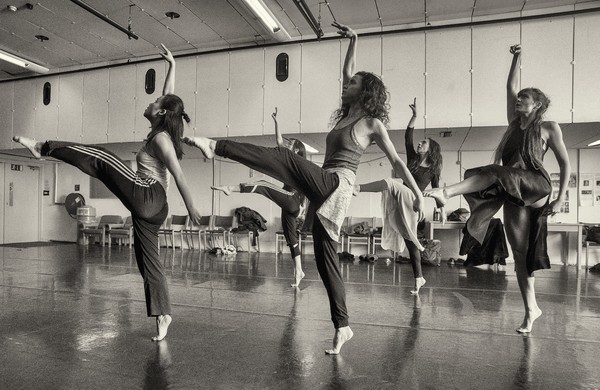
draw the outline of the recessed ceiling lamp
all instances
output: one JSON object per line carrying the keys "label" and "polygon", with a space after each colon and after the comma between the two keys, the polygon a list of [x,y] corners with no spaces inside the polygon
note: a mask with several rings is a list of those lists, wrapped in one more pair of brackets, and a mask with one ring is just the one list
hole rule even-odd
{"label": "recessed ceiling lamp", "polygon": [[176,12],[170,11],[166,12],[165,15],[171,19],[179,18],[180,16],[181,15]]}
{"label": "recessed ceiling lamp", "polygon": [[46,73],[50,70],[43,66],[33,62],[17,56],[6,52],[0,49],[0,60],[2,60],[24,68],[33,72],[38,73]]}
{"label": "recessed ceiling lamp", "polygon": [[248,7],[261,22],[271,34],[272,36],[281,41],[290,40],[291,38],[272,13],[261,0],[242,0],[244,4]]}

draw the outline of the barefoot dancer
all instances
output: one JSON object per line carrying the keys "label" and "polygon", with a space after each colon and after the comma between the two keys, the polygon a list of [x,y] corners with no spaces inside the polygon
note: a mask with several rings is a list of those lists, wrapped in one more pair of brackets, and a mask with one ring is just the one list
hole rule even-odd
{"label": "barefoot dancer", "polygon": [[[570,165],[560,126],[555,122],[542,120],[551,101],[537,88],[526,88],[517,93],[518,83],[517,79],[518,65],[521,50],[519,45],[513,45],[510,50],[513,56],[507,84],[507,110],[509,125],[496,151],[494,163],[501,165],[492,165],[466,170],[464,181],[444,188],[426,191],[426,195],[433,197],[443,205],[451,196],[464,195],[471,209],[471,216],[467,223],[467,232],[465,239],[474,239],[481,243],[485,236],[491,217],[503,206],[507,237],[513,252],[517,278],[525,309],[525,314],[522,324],[515,330],[520,333],[531,332],[533,323],[542,313],[536,302],[533,271],[550,268],[546,242],[547,232],[547,213],[556,213],[564,199],[570,173]],[[548,149],[552,149],[560,168],[560,186],[558,198],[550,202],[551,184],[550,179],[542,164],[544,154]]]}
{"label": "barefoot dancer", "polygon": [[374,141],[387,156],[398,175],[410,184],[415,196],[414,210],[420,211],[423,198],[407,167],[397,154],[390,139],[384,123],[388,121],[387,100],[387,90],[379,77],[367,72],[353,74],[357,36],[349,27],[334,23],[335,27],[339,28],[339,34],[350,39],[343,70],[342,106],[334,113],[336,124],[327,136],[324,162],[322,168],[286,149],[280,148],[268,148],[225,140],[216,141],[203,137],[183,139],[186,143],[199,148],[208,159],[216,155],[232,159],[283,182],[304,193],[310,201],[307,218],[312,224],[315,257],[318,270],[328,293],[331,315],[335,330],[332,349],[326,351],[327,354],[338,354],[343,344],[352,337],[353,333],[348,324],[344,284],[340,272],[336,250],[339,233],[351,199],[355,175],[362,153]]}
{"label": "barefoot dancer", "polygon": [[[255,182],[243,183],[236,185],[216,186],[210,187],[214,190],[222,191],[229,196],[231,192],[250,193],[261,194],[276,203],[281,209],[281,216],[283,232],[288,246],[289,246],[294,262],[294,283],[290,286],[298,287],[305,275],[302,269],[301,257],[301,253],[298,240],[298,231],[301,230],[306,210],[306,198],[303,194],[286,184],[282,188],[263,180]],[[277,112],[277,107],[272,115],[275,124],[275,128],[277,144],[279,148],[286,148],[305,158],[306,156],[306,150],[304,145],[301,141],[294,139],[284,140],[279,130],[276,116]]]}
{"label": "barefoot dancer", "polygon": [[[418,260],[419,264],[418,269],[420,273],[420,253],[424,248],[420,243],[417,236],[417,226],[419,221],[423,218],[423,213],[414,213],[413,208],[415,197],[413,192],[401,182],[390,178],[386,179],[354,186],[354,196],[361,192],[382,192],[383,229],[381,239],[381,245],[383,249],[391,250],[394,252],[403,252],[405,244],[409,249],[409,252],[415,277],[415,288],[410,293],[417,296],[419,289],[426,283],[421,273],[418,278],[415,268],[415,261]],[[414,258],[413,251],[419,254],[417,259]]]}
{"label": "barefoot dancer", "polygon": [[158,231],[168,214],[168,207],[166,195],[171,174],[173,176],[193,222],[199,222],[200,216],[192,200],[192,195],[184,176],[178,160],[182,158],[181,139],[184,125],[183,119],[189,122],[189,118],[185,112],[182,100],[173,94],[174,86],[175,61],[169,50],[162,46],[165,52],[160,54],[170,63],[163,91],[163,95],[147,107],[144,114],[151,124],[151,130],[136,157],[138,169],[137,174],[113,154],[106,150],[98,147],[58,141],[37,142],[32,139],[16,136],[12,139],[28,148],[35,157],[47,156],[55,158],[75,166],[87,174],[100,180],[115,194],[132,213],[134,238],[134,248],[138,267],[143,278],[148,316],[156,317],[157,333],[151,340],[160,341],[165,337],[172,319],[170,302],[167,283],[158,254]]}

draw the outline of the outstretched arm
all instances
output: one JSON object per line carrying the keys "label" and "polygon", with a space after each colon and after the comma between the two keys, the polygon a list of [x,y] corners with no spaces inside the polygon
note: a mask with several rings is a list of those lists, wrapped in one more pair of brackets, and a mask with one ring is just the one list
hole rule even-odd
{"label": "outstretched arm", "polygon": [[570,163],[566,147],[564,143],[560,126],[555,122],[546,122],[542,125],[548,132],[548,137],[547,144],[554,154],[558,163],[560,171],[560,181],[558,198],[551,201],[550,206],[553,214],[560,211],[560,206],[565,198],[571,171]]}
{"label": "outstretched arm", "polygon": [[369,126],[373,132],[373,138],[378,146],[386,155],[396,173],[408,186],[412,190],[416,197],[414,207],[414,211],[422,211],[423,203],[423,196],[415,181],[405,163],[401,160],[394,147],[389,137],[389,134],[381,121],[374,119],[369,119]]}
{"label": "outstretched arm", "polygon": [[343,37],[346,37],[350,39],[350,42],[346,54],[343,70],[343,85],[347,84],[354,74],[354,72],[356,61],[357,34],[349,27],[336,22],[331,25],[339,29],[338,33]]}
{"label": "outstretched arm", "polygon": [[513,57],[507,81],[507,117],[509,124],[516,117],[515,106],[516,101],[519,88],[519,83],[518,78],[521,49],[520,44],[516,44],[510,47],[510,53],[513,54]]}
{"label": "outstretched arm", "polygon": [[161,42],[161,46],[164,52],[159,54],[168,62],[169,65],[165,82],[163,89],[162,95],[173,94],[175,90],[175,61],[171,53]]}
{"label": "outstretched arm", "polygon": [[152,149],[155,153],[156,157],[164,163],[176,182],[177,187],[183,199],[191,219],[195,223],[200,223],[200,214],[196,208],[195,208],[192,196],[192,192],[189,187],[178,160],[170,137],[164,133],[159,133],[151,141],[153,144]]}
{"label": "outstretched arm", "polygon": [[414,131],[414,125],[417,114],[416,101],[415,97],[413,103],[409,105],[412,111],[412,116],[408,123],[405,135],[405,146],[407,157],[407,161],[411,162],[414,159],[418,159],[417,153],[414,147],[413,137]]}
{"label": "outstretched arm", "polygon": [[387,188],[387,184],[385,180],[379,180],[377,181],[363,184],[355,185],[354,192],[355,197],[358,193],[363,192],[382,192],[386,190]]}
{"label": "outstretched arm", "polygon": [[286,145],[278,127],[277,114],[277,107],[275,107],[275,111],[271,115],[274,121],[276,139],[277,145],[280,147],[285,147]]}

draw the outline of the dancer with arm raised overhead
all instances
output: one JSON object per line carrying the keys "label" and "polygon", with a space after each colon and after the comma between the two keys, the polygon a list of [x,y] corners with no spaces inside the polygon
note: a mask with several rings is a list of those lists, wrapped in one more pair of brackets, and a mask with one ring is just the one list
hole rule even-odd
{"label": "dancer with arm raised overhead", "polygon": [[[237,185],[211,186],[213,190],[221,191],[229,196],[232,192],[247,193],[254,193],[262,195],[276,203],[281,209],[281,218],[283,231],[287,244],[290,249],[294,263],[294,283],[290,286],[298,287],[305,275],[302,269],[301,254],[299,243],[299,232],[302,228],[308,203],[305,196],[301,192],[286,184],[282,188],[263,180],[254,182],[244,183]],[[277,119],[277,107],[272,115],[274,121],[276,138],[278,148],[284,148],[290,150],[304,158],[306,157],[306,149],[303,143],[297,139],[291,138],[288,140],[284,139],[279,130]]]}
{"label": "dancer with arm raised overhead", "polygon": [[[423,218],[423,214],[416,214],[406,207],[414,196],[405,186],[392,179],[387,179],[355,186],[355,194],[362,192],[382,192],[382,201],[384,228],[382,234],[382,247],[397,252],[403,251],[405,244],[408,250],[415,280],[414,289],[410,292],[417,295],[420,289],[426,282],[422,272],[421,261],[421,251],[424,249],[417,239],[417,224]],[[431,183],[433,188],[438,188],[442,162],[441,149],[438,143],[431,139],[427,138],[419,142],[416,151],[413,143],[414,123],[417,115],[416,98],[409,106],[413,112],[408,124],[405,136],[405,142],[407,157],[407,165],[418,187],[422,191]],[[443,205],[438,204],[442,217],[442,222],[445,222],[445,214]],[[399,238],[405,241],[399,242]]]}
{"label": "dancer with arm raised overhead", "polygon": [[[470,205],[471,215],[467,223],[466,240],[473,239],[480,243],[484,240],[491,217],[503,206],[505,229],[513,254],[518,282],[525,309],[524,319],[516,331],[520,333],[530,333],[534,322],[542,313],[536,301],[534,271],[551,267],[547,252],[547,215],[558,212],[564,199],[570,174],[570,163],[559,125],[552,121],[545,121],[543,117],[550,103],[548,97],[537,88],[518,89],[518,73],[521,50],[519,44],[509,48],[513,58],[507,82],[507,117],[509,125],[495,153],[495,164],[467,170],[463,181],[445,188],[425,191],[426,196],[434,197],[439,204],[445,204],[449,198],[462,194]],[[552,189],[549,175],[543,167],[543,157],[549,148],[555,154],[560,170],[560,186],[557,199],[549,200]]]}
{"label": "dancer with arm raised overhead", "polygon": [[357,36],[349,27],[335,23],[340,35],[350,40],[344,64],[342,100],[342,105],[334,114],[334,126],[327,136],[324,164],[321,168],[289,150],[280,148],[268,148],[226,140],[217,141],[202,137],[186,138],[185,142],[200,149],[207,158],[212,158],[216,155],[232,159],[285,183],[305,194],[310,202],[306,220],[311,220],[317,267],[328,294],[332,321],[335,329],[332,349],[326,350],[327,354],[338,354],[343,344],[352,338],[353,333],[349,326],[345,289],[338,263],[338,258],[336,249],[341,227],[351,199],[355,175],[361,157],[367,147],[373,142],[386,154],[398,176],[405,180],[415,194],[414,209],[419,212],[422,207],[422,195],[404,162],[399,158],[390,139],[385,125],[388,121],[387,91],[380,77],[368,72],[354,73],[355,56]]}
{"label": "dancer with arm raised overhead", "polygon": [[178,160],[182,158],[181,138],[183,134],[184,120],[189,122],[182,100],[174,94],[175,61],[169,50],[162,46],[164,52],[160,54],[170,64],[163,90],[163,95],[145,109],[144,115],[150,123],[150,131],[136,157],[138,169],[136,173],[113,153],[99,147],[59,141],[38,142],[24,137],[16,136],[12,139],[28,148],[35,157],[49,156],[61,160],[78,168],[85,173],[102,181],[123,203],[132,214],[134,239],[134,248],[137,264],[144,281],[147,315],[156,318],[157,334],[152,339],[158,342],[165,337],[172,319],[171,306],[166,279],[158,254],[158,230],[168,215],[167,190],[172,175],[193,222],[199,222],[201,216],[194,205],[192,195]]}

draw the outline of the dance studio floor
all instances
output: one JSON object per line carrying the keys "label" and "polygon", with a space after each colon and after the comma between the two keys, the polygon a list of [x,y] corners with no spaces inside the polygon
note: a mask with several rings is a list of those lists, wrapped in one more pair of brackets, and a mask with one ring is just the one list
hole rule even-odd
{"label": "dance studio floor", "polygon": [[153,320],[146,317],[142,281],[129,247],[79,246],[72,244],[26,248],[0,247],[0,389],[12,389],[360,389],[600,389],[600,275],[577,273],[574,267],[558,267],[536,274],[537,295],[543,314],[528,337],[514,333],[523,316],[522,303],[512,266],[504,270],[467,269],[442,263],[440,268],[424,268],[426,283],[418,299],[409,294],[413,281],[410,265],[379,260],[375,263],[342,263],[354,338],[343,347],[341,356],[326,356],[323,351],[330,347],[333,334],[326,294],[311,255],[304,258],[306,276],[299,290],[289,287],[292,280],[292,263],[287,252],[277,258],[271,253],[240,253],[230,259],[197,251],[165,250],[161,252],[168,275],[173,306],[173,322],[166,340],[155,344],[149,340],[155,331]]}

